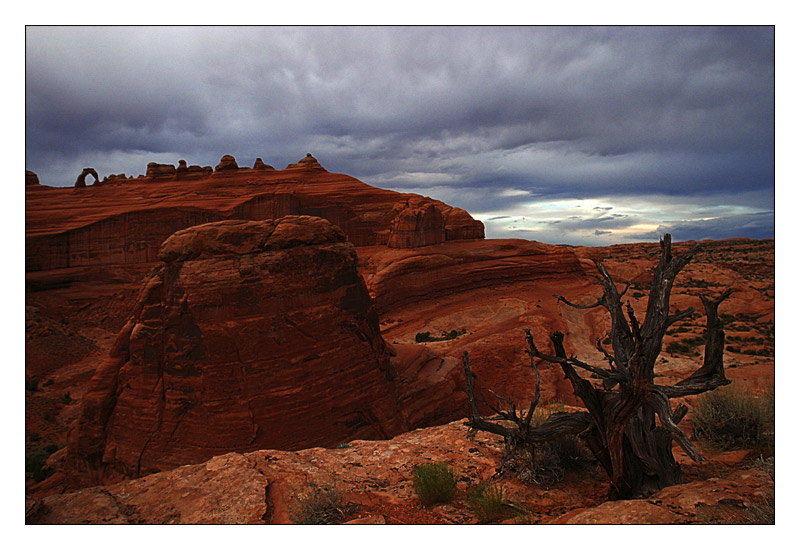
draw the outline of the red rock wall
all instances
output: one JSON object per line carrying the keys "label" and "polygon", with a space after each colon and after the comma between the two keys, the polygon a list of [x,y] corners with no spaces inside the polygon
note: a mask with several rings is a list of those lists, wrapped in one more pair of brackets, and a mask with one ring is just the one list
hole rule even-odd
{"label": "red rock wall", "polygon": [[117,214],[93,223],[53,235],[32,236],[26,239],[26,271],[39,271],[96,265],[147,263],[157,261],[159,247],[167,236],[179,230],[196,225],[224,219],[219,213],[195,208],[155,208]]}
{"label": "red rock wall", "polygon": [[[399,248],[417,247],[451,240],[484,238],[484,225],[462,210],[428,198],[375,188],[348,176],[329,173],[311,157],[283,171],[230,168],[210,174],[200,173],[191,179],[181,179],[179,174],[162,174],[152,162],[148,169],[149,177],[111,180],[75,191],[36,185],[26,185],[26,272],[70,267],[95,266],[156,261],[160,243],[175,231],[198,224],[228,219],[274,219],[288,215],[307,215],[321,217],[340,227],[355,246],[386,244]],[[413,210],[397,216],[410,203]]]}
{"label": "red rock wall", "polygon": [[406,429],[390,374],[389,353],[379,333],[378,319],[361,276],[357,273],[355,249],[338,228],[318,218],[289,217],[276,221],[252,222],[228,221],[198,226],[176,233],[161,246],[161,263],[144,284],[133,317],[119,336],[113,353],[97,372],[83,401],[81,415],[70,430],[70,461],[131,476],[203,460],[224,452],[266,448],[293,449],[336,444],[351,438],[384,438]]}

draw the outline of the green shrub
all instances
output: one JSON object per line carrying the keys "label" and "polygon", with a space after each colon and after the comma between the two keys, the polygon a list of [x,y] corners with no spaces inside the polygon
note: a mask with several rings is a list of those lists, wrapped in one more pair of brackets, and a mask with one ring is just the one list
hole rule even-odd
{"label": "green shrub", "polygon": [[60,398],[59,401],[63,404],[67,405],[73,402],[69,392],[65,392]]}
{"label": "green shrub", "polygon": [[29,435],[29,440],[32,442],[36,442],[40,441],[41,437],[39,433],[37,432],[31,432]]}
{"label": "green shrub", "polygon": [[350,447],[349,443],[345,442],[343,442],[334,447],[337,449],[343,449],[350,448]]}
{"label": "green shrub", "polygon": [[679,341],[674,341],[669,344],[666,349],[667,353],[673,354],[677,354],[688,353],[690,350],[689,346]]}
{"label": "green shrub", "polygon": [[413,469],[413,487],[422,505],[426,507],[436,503],[444,503],[448,502],[452,499],[456,489],[456,473],[447,463],[437,462],[433,463],[419,464]]}
{"label": "green shrub", "polygon": [[473,512],[481,523],[489,523],[502,519],[505,515],[503,492],[502,486],[493,483],[485,482],[481,482],[470,489],[467,496],[467,503]]}
{"label": "green shrub", "polygon": [[451,340],[467,333],[466,329],[462,329],[460,330],[442,331],[441,336],[437,337],[431,336],[430,332],[420,332],[415,335],[415,343],[430,342],[437,342]]}
{"label": "green shrub", "polygon": [[343,496],[334,483],[330,483],[321,485],[314,482],[309,482],[300,495],[296,496],[290,513],[290,517],[294,524],[312,525],[335,524],[342,523],[357,510],[357,505],[353,503],[346,503]]}
{"label": "green shrub", "polygon": [[695,347],[701,345],[705,345],[705,338],[700,336],[690,338],[682,340],[682,343],[690,347]]}
{"label": "green shrub", "polygon": [[26,391],[35,392],[39,390],[38,385],[38,381],[35,379],[30,379],[25,381],[25,387]]}
{"label": "green shrub", "polygon": [[705,440],[723,450],[742,448],[766,449],[774,447],[774,391],[761,396],[751,394],[734,387],[729,387],[703,394],[697,401],[692,422],[695,438]]}
{"label": "green shrub", "polygon": [[47,381],[43,383],[43,387],[46,387],[51,385],[55,382],[54,381],[53,379],[48,379]]}

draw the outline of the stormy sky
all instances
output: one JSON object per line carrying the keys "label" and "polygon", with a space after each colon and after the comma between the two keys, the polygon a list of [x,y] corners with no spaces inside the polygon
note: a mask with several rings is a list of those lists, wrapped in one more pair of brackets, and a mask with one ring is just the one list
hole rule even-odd
{"label": "stormy sky", "polygon": [[233,154],[241,166],[251,166],[257,156],[279,169],[311,152],[329,171],[349,174],[375,186],[431,196],[463,208],[486,223],[487,238],[518,237],[552,243],[600,245],[658,239],[666,231],[677,240],[738,237],[765,238],[774,237],[775,169],[775,40],[773,27],[162,27],[33,27],[25,29],[25,167],[36,172],[44,185],[71,186],[83,167],[95,167],[100,174],[144,174],[148,161],[215,165],[223,154]]}

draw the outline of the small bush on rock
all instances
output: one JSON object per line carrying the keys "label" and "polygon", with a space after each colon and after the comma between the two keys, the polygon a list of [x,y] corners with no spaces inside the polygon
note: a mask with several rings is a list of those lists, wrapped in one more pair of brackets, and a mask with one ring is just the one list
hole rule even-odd
{"label": "small bush on rock", "polygon": [[455,471],[446,463],[438,462],[415,465],[413,473],[413,487],[422,505],[426,507],[436,503],[444,503],[448,502],[452,499],[456,489],[457,480]]}
{"label": "small bush on rock", "polygon": [[467,496],[467,503],[473,512],[481,523],[488,523],[496,521],[503,518],[505,514],[503,488],[499,485],[487,482],[481,482],[470,489]]}
{"label": "small bush on rock", "polygon": [[692,421],[695,438],[706,440],[719,449],[728,450],[740,448],[767,449],[774,447],[774,393],[770,392],[762,396],[753,395],[737,388],[730,387],[705,394],[698,399]]}
{"label": "small bush on rock", "polygon": [[335,524],[342,523],[357,510],[357,505],[353,503],[346,503],[343,496],[334,483],[330,483],[321,485],[310,481],[301,494],[295,497],[295,502],[290,514],[291,519],[295,524],[312,525]]}

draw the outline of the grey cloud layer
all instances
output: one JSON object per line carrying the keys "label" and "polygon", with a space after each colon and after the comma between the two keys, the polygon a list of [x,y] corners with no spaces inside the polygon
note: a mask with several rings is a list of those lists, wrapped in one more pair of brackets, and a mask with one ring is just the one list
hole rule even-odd
{"label": "grey cloud layer", "polygon": [[26,164],[48,184],[65,185],[74,181],[74,167],[86,162],[99,167],[111,157],[126,166],[108,166],[106,172],[142,173],[144,156],[178,155],[191,163],[214,164],[223,153],[232,153],[246,165],[258,156],[279,168],[311,151],[331,170],[352,174],[370,183],[398,188],[440,186],[463,199],[459,206],[512,204],[516,198],[498,196],[503,189],[523,190],[541,197],[577,197],[645,192],[681,195],[714,193],[730,202],[741,192],[763,189],[762,208],[772,208],[774,173],[774,31],[770,28],[556,28],[389,28],[201,28],[80,28],[28,27],[26,39]]}

